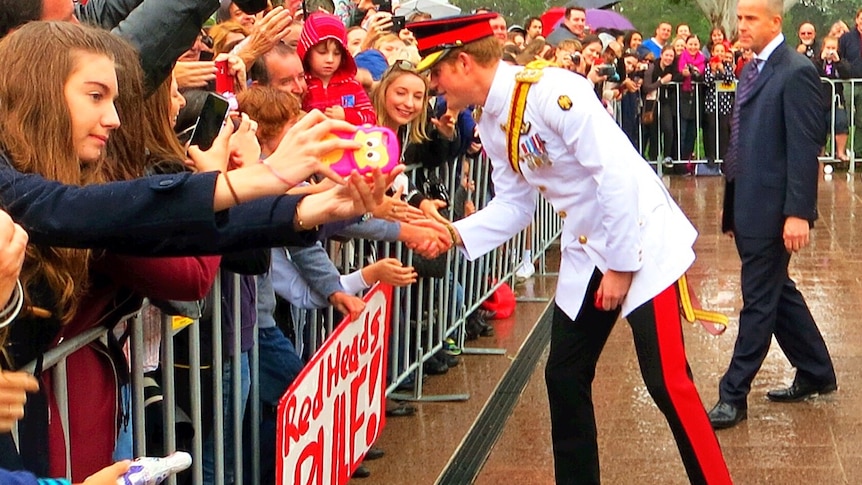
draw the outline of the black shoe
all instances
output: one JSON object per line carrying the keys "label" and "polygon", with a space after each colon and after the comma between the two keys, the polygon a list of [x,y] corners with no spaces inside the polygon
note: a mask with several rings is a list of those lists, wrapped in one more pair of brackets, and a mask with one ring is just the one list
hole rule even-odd
{"label": "black shoe", "polygon": [[784,402],[782,403],[798,402],[821,395],[828,394],[837,390],[837,384],[833,382],[823,385],[810,385],[794,382],[791,386],[787,388],[768,391],[767,394],[768,399],[774,402]]}
{"label": "black shoe", "polygon": [[402,402],[398,402],[387,398],[386,403],[386,408],[385,412],[387,417],[398,417],[411,416],[416,413],[416,408],[413,406]]}
{"label": "black shoe", "polygon": [[372,446],[366,454],[363,460],[375,460],[383,457],[386,454],[382,448]]}
{"label": "black shoe", "polygon": [[436,359],[446,364],[448,368],[453,368],[459,365],[459,359],[455,356],[449,354],[442,350],[439,350],[435,355]]}
{"label": "black shoe", "polygon": [[430,375],[439,375],[447,373],[450,367],[444,362],[439,359],[436,354],[430,357],[423,365],[424,373]]}
{"label": "black shoe", "polygon": [[494,328],[489,324],[486,321],[479,313],[473,313],[468,317],[467,326],[468,337],[471,332],[476,335],[484,337],[491,337],[495,335]]}
{"label": "black shoe", "polygon": [[370,476],[371,474],[370,470],[362,464],[360,464],[358,468],[355,470],[351,476],[351,478],[366,478]]}
{"label": "black shoe", "polygon": [[713,429],[724,429],[732,427],[736,425],[747,418],[747,409],[738,408],[726,402],[719,401],[708,413],[708,417]]}
{"label": "black shoe", "polygon": [[493,327],[484,320],[480,320],[481,328],[482,328],[479,335],[483,337],[491,337],[495,336],[495,331]]}

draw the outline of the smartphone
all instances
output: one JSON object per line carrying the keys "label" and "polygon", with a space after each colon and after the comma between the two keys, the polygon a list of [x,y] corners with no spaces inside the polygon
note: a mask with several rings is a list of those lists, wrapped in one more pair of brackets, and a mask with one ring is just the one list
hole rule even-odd
{"label": "smartphone", "polygon": [[392,13],[392,4],[391,0],[373,0],[373,4],[378,8],[375,9],[379,12],[385,12]]}
{"label": "smartphone", "polygon": [[233,93],[234,87],[233,79],[230,74],[227,59],[215,62],[215,66],[217,70],[215,81],[215,89],[216,93],[223,95],[227,93]]}
{"label": "smartphone", "polygon": [[322,157],[322,162],[329,165],[338,175],[347,176],[355,169],[361,174],[369,173],[376,168],[380,169],[382,173],[388,173],[399,164],[401,154],[397,137],[393,131],[388,128],[364,125],[357,128],[356,133],[335,132],[327,136],[357,141],[363,146],[355,151],[349,151],[337,150]]}
{"label": "smartphone", "polygon": [[393,16],[391,19],[393,24],[390,30],[394,33],[398,34],[402,30],[405,28],[406,22],[406,18],[403,16]]}
{"label": "smartphone", "polygon": [[199,115],[193,132],[190,139],[190,145],[196,145],[202,150],[208,150],[212,145],[227,117],[229,112],[229,103],[227,99],[214,93],[209,93],[206,99]]}

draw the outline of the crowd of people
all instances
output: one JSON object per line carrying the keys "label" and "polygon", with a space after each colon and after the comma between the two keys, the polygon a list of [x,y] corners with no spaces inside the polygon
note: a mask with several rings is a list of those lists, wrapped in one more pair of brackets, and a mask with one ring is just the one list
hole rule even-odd
{"label": "crowd of people", "polygon": [[[459,245],[470,259],[497,246],[511,234],[485,226],[505,202],[517,207],[516,216],[494,222],[500,226],[528,224],[529,197],[508,199],[528,187],[496,169],[494,192],[504,195],[471,223],[463,223],[475,212],[473,158],[483,152],[477,94],[451,84],[453,67],[444,62],[424,75],[423,56],[465,46],[425,45],[437,33],[428,13],[411,12],[406,19],[383,10],[371,0],[337,1],[333,12],[304,12],[298,0],[275,6],[264,0],[223,0],[219,9],[206,0],[116,2],[112,0],[43,0],[25,8],[10,0],[0,0],[0,63],[7,68],[0,74],[0,156],[0,300],[8,302],[0,314],[0,432],[24,415],[18,447],[9,434],[0,437],[0,483],[35,483],[36,476],[64,476],[69,469],[74,482],[114,483],[131,454],[123,328],[70,354],[66,363],[70,420],[64,431],[52,387],[52,371],[39,368],[41,355],[61,342],[97,326],[114,327],[139,308],[144,297],[153,302],[152,319],[177,311],[176,302],[203,300],[227,310],[235,299],[233,284],[211,295],[213,279],[240,274],[239,322],[231,311],[221,311],[226,332],[240,331],[241,346],[202,349],[205,364],[217,353],[230,357],[222,375],[206,374],[205,387],[239,378],[242,408],[233,411],[233,386],[225,385],[224,415],[242,414],[249,399],[249,357],[256,324],[261,376],[261,450],[273,449],[277,401],[309,358],[289,338],[300,309],[332,307],[342,316],[356,317],[365,306],[358,294],[380,280],[404,288],[425,277],[438,285],[459,285],[429,264],[412,267],[384,251],[378,241],[400,241],[428,262]],[[586,79],[611,121],[614,115],[633,146],[648,160],[691,161],[701,129],[710,171],[720,173],[716,162],[728,154],[737,81],[755,54],[715,27],[703,41],[686,26],[661,22],[648,40],[641,32],[588,28],[583,8],[570,7],[548,36],[538,16],[508,27],[503,15],[482,9],[491,31],[476,39],[486,50],[463,50],[465,66],[485,56],[468,76],[484,83],[495,63],[566,69]],[[364,123],[389,128],[400,139],[401,165],[389,173],[339,175],[320,159],[329,152],[360,148],[357,141],[328,136],[333,132],[353,132]],[[808,22],[800,25],[797,51],[810,59],[823,77],[838,80],[862,75],[859,35],[839,22],[820,40]],[[727,477],[726,467],[707,470],[694,454],[721,455],[704,412],[679,411],[675,400],[698,398],[683,378],[684,397],[658,393],[663,412],[686,424],[674,428],[681,444],[692,428],[705,429],[712,439],[680,446],[690,477]],[[657,317],[623,304],[624,295],[590,264],[578,269],[585,290],[605,296],[597,301],[608,332],[622,308],[640,330],[639,343],[651,340]],[[228,100],[233,113],[208,148],[188,144],[204,105],[214,92]],[[375,262],[359,262],[354,273],[341,275],[324,248],[329,238],[365,238],[378,255]],[[845,162],[849,122],[840,83],[823,86],[823,120],[835,125],[835,158]],[[204,459],[204,483],[214,483],[213,402],[204,391]],[[456,364],[458,349],[450,339],[424,364],[427,374],[442,373]],[[195,399],[182,387],[191,377],[182,370],[190,357],[180,344],[175,353],[179,406],[190,407]],[[477,311],[464,329],[469,338],[493,335],[493,329]],[[225,481],[241,484],[231,452],[225,451]],[[665,387],[664,369],[644,369],[652,390]],[[263,483],[274,481],[273,452],[263,452]],[[560,392],[589,392],[570,388],[569,376],[549,374]],[[690,226],[672,204],[667,213],[686,235]],[[574,320],[580,306],[560,306],[558,320]],[[38,381],[14,369],[36,361]],[[391,403],[391,416],[411,415],[410,405]],[[441,193],[440,183],[454,174],[456,194]],[[578,457],[598,474],[598,452]],[[212,331],[212,315],[201,317],[202,342]],[[540,149],[526,157],[532,168],[548,155]],[[420,317],[402,313],[392,325],[409,325]],[[564,113],[578,97],[553,99]],[[563,366],[565,350],[553,345],[554,361]],[[638,172],[636,184],[652,184],[652,175]],[[559,396],[557,413],[565,414],[569,396]],[[642,294],[646,306],[665,293]],[[403,173],[405,165],[417,167],[411,179]],[[353,476],[368,476],[361,466]]]}
{"label": "crowd of people", "polygon": [[[685,22],[674,26],[669,22],[658,23],[651,37],[637,30],[593,29],[586,25],[585,9],[568,6],[561,21],[545,39],[540,34],[546,28],[539,17],[529,17],[524,26],[512,25],[504,42],[504,60],[523,65],[536,59],[543,59],[584,75],[595,84],[597,94],[610,109],[632,142],[648,161],[663,163],[675,173],[694,173],[695,167],[689,163],[700,155],[696,150],[697,133],[702,133],[703,156],[707,163],[698,173],[718,175],[721,169],[713,163],[725,157],[730,133],[730,122],[737,81],[744,66],[752,57],[751,50],[740,47],[738,38],[731,37],[720,27],[715,27],[706,35],[695,34]],[[845,166],[849,161],[847,143],[849,128],[843,81],[861,75],[853,48],[858,45],[852,31],[839,45],[839,40],[850,31],[845,22],[837,20],[826,35],[818,37],[812,22],[803,22],[798,26],[796,50],[810,59],[818,69],[822,77],[831,81],[823,83],[824,119],[831,128],[829,138],[822,141],[835,161]]]}

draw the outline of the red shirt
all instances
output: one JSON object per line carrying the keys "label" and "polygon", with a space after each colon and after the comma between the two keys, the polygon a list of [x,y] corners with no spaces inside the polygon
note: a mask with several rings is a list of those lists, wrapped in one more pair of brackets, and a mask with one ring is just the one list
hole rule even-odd
{"label": "red shirt", "polygon": [[306,79],[308,86],[308,91],[304,98],[303,105],[304,110],[318,109],[323,112],[327,107],[340,106],[345,110],[345,120],[355,125],[368,124],[376,124],[376,113],[364,89],[354,76],[340,69],[331,78],[328,85],[324,86],[322,80],[306,73]]}

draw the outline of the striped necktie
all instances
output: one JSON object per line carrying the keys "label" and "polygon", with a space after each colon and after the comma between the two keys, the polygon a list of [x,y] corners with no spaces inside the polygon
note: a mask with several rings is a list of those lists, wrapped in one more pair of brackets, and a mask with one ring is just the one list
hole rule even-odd
{"label": "striped necktie", "polygon": [[731,121],[731,133],[727,151],[724,161],[723,169],[725,176],[728,181],[733,181],[737,175],[741,172],[739,164],[739,144],[740,107],[743,102],[747,101],[751,95],[760,71],[758,68],[762,60],[754,58],[744,67],[738,87],[736,95],[734,108]]}

